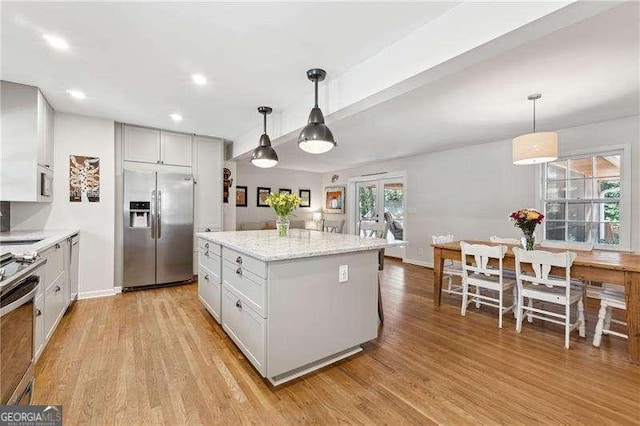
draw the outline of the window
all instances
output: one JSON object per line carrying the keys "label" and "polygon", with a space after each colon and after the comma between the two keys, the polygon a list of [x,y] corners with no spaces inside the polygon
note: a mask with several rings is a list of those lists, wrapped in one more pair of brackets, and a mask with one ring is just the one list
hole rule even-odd
{"label": "window", "polygon": [[545,239],[550,240],[582,242],[589,243],[605,248],[621,248],[627,245],[630,233],[626,199],[629,185],[622,180],[624,150],[573,156],[545,164],[542,168],[543,181],[542,190],[542,197],[545,219],[543,232]]}

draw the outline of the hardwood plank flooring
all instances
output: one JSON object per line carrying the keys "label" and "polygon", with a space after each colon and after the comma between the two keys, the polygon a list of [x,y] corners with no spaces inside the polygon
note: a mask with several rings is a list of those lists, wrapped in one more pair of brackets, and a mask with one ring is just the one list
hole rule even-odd
{"label": "hardwood plank flooring", "polygon": [[522,334],[515,333],[515,320],[508,314],[503,330],[498,330],[496,312],[490,308],[470,309],[466,317],[460,317],[459,299],[444,295],[441,307],[433,307],[432,270],[389,260],[382,274],[385,321],[377,340],[366,344],[362,353],[275,389],[261,378],[198,301],[196,284],[120,294],[115,297],[78,301],[67,314],[37,364],[34,404],[63,404],[64,424],[280,424],[302,423],[407,424],[640,424],[640,369],[628,362],[626,340],[604,336],[600,350],[591,345],[597,314],[597,301],[588,302],[587,339],[572,335],[571,350],[563,349],[563,329],[552,324],[524,324]]}

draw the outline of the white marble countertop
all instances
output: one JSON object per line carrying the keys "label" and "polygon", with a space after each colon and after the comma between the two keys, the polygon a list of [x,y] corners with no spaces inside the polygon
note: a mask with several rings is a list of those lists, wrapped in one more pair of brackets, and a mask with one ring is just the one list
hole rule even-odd
{"label": "white marble countertop", "polygon": [[42,240],[31,244],[9,245],[0,245],[0,255],[7,253],[11,253],[14,255],[19,255],[26,252],[41,252],[67,238],[75,234],[81,232],[77,229],[73,230],[50,230],[16,231],[0,232],[0,243],[5,242],[24,240]]}
{"label": "white marble countertop", "polygon": [[397,241],[389,242],[383,239],[375,238],[367,238],[346,234],[328,233],[310,230],[290,229],[286,237],[280,237],[277,230],[216,232],[207,232],[197,233],[197,236],[264,261],[273,261],[320,256],[362,251],[375,250],[406,245],[407,241]]}

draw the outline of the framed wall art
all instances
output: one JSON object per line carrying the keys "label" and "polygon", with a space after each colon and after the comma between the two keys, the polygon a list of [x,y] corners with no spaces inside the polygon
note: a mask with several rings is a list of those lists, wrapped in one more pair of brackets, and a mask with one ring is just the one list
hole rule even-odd
{"label": "framed wall art", "polygon": [[345,214],[345,187],[339,186],[341,187],[325,187],[324,189],[323,212],[331,214]]}
{"label": "framed wall art", "polygon": [[301,202],[300,207],[310,207],[311,205],[311,190],[305,189],[300,189],[299,191],[299,195],[301,199]]}
{"label": "framed wall art", "polygon": [[286,194],[291,194],[292,192],[292,190],[291,189],[281,188],[279,189],[279,193]]}
{"label": "framed wall art", "polygon": [[271,207],[265,202],[266,198],[270,195],[271,191],[271,188],[265,187],[257,187],[257,207]]}
{"label": "framed wall art", "polygon": [[236,207],[247,207],[247,186],[242,186],[236,185]]}

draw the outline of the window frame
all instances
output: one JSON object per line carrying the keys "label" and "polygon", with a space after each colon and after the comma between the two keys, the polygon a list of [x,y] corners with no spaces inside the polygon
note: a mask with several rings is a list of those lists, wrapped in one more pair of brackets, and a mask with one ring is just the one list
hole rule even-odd
{"label": "window frame", "polygon": [[[632,226],[632,195],[631,144],[604,146],[596,148],[569,151],[558,157],[554,162],[580,158],[610,155],[620,155],[620,181],[621,185],[619,201],[620,205],[619,238],[619,244],[615,245],[594,243],[594,248],[603,250],[618,251],[629,251],[631,246]],[[547,219],[546,202],[554,203],[552,199],[546,200],[546,170],[549,163],[539,164],[536,170],[536,197],[539,210],[546,215],[541,227],[542,237],[546,236]],[[557,200],[567,206],[573,202],[578,203],[589,201],[593,203],[602,199],[574,200],[565,198]],[[568,226],[567,216],[569,212],[565,211],[565,222]],[[593,221],[584,221],[584,223],[593,223]],[[569,181],[568,176],[564,181]]]}

